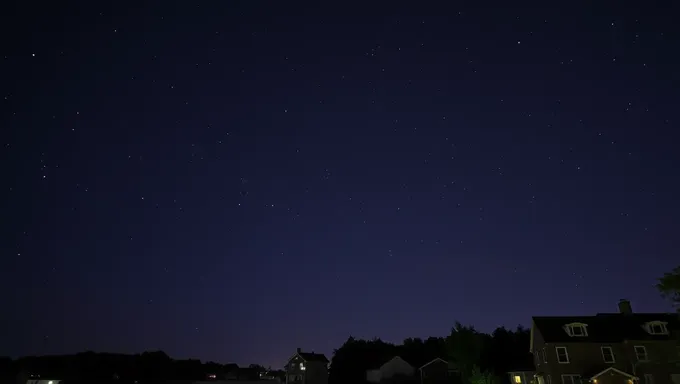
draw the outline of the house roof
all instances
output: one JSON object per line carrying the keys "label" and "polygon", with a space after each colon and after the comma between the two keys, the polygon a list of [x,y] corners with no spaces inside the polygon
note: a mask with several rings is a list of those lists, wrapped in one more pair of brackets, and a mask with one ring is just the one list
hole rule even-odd
{"label": "house roof", "polygon": [[304,360],[307,362],[312,362],[312,361],[328,363],[329,361],[324,354],[319,354],[311,352],[298,352],[297,355],[298,355]]}
{"label": "house roof", "polygon": [[[642,328],[645,323],[653,321],[662,321],[668,323],[668,328],[671,333],[680,329],[680,320],[677,315],[666,313],[634,313],[630,314],[609,313],[592,316],[567,316],[533,317],[533,325],[540,333],[544,341],[549,343],[553,342],[588,342],[611,343],[622,342],[626,340],[669,340],[673,335],[651,335]],[[587,336],[579,337],[570,337],[563,327],[571,323],[583,323],[587,325]]]}
{"label": "house roof", "polygon": [[590,380],[593,380],[599,377],[608,372],[613,372],[627,377],[633,380],[637,380],[637,377],[626,372],[620,370],[616,368],[610,366],[602,370],[595,374],[590,377]]}
{"label": "house roof", "polygon": [[395,356],[384,357],[378,358],[374,360],[372,364],[369,365],[371,370],[372,369],[379,369],[386,364],[391,361],[398,358],[399,359],[403,361],[407,364],[412,365],[411,363],[405,360],[405,359],[398,355],[393,355]]}
{"label": "house roof", "polygon": [[441,362],[446,363],[451,369],[451,365],[448,361],[438,357],[426,363],[419,367],[419,370],[421,370],[429,365],[437,362]]}

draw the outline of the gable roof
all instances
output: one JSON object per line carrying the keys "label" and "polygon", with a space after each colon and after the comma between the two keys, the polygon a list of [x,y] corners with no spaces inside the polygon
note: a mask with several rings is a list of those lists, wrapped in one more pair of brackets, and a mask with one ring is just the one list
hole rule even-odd
{"label": "gable roof", "polygon": [[[564,316],[532,317],[532,348],[534,327],[537,329],[545,342],[567,342],[571,343],[578,342],[617,343],[627,340],[667,340],[673,337],[673,332],[680,330],[680,320],[677,315],[666,313],[634,313],[630,314],[606,313],[593,316]],[[671,335],[652,335],[644,330],[643,325],[652,321],[660,321],[667,322]],[[572,337],[567,334],[563,327],[572,323],[582,323],[587,324],[587,336]]]}
{"label": "gable roof", "polygon": [[303,359],[308,362],[314,361],[328,363],[329,361],[325,355],[323,354],[319,354],[311,352],[301,352],[297,354]]}
{"label": "gable roof", "polygon": [[637,380],[638,378],[633,375],[630,374],[613,367],[609,367],[597,373],[590,378],[590,380],[593,380],[608,372],[614,372],[627,377],[633,380]]}
{"label": "gable roof", "polygon": [[446,364],[450,368],[452,368],[451,364],[448,361],[438,357],[426,363],[419,368],[417,369],[421,370],[429,365],[434,363],[437,362],[442,362]]}
{"label": "gable roof", "polygon": [[412,364],[405,360],[400,356],[398,355],[394,355],[396,356],[384,357],[386,358],[377,359],[371,364],[370,365],[371,370],[376,370],[381,368],[385,365],[393,360],[398,359],[402,361],[410,366],[412,366]]}
{"label": "gable roof", "polygon": [[329,363],[329,361],[324,354],[319,354],[311,352],[298,352],[292,356],[289,360],[289,363],[294,357],[298,356],[303,360],[306,362],[318,362]]}

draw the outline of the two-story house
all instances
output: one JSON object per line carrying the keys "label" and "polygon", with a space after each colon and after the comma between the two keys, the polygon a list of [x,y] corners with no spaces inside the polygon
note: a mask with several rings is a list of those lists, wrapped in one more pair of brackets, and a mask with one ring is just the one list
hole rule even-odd
{"label": "two-story house", "polygon": [[318,354],[311,352],[304,352],[298,347],[296,352],[289,360],[285,367],[286,373],[286,384],[328,384],[328,369],[329,361],[324,354]]}
{"label": "two-story house", "polygon": [[598,314],[594,316],[532,317],[530,350],[535,358],[536,376],[536,384],[637,384],[680,384],[680,319],[677,314],[661,313],[633,313],[630,302],[622,299],[619,303],[619,313]]}

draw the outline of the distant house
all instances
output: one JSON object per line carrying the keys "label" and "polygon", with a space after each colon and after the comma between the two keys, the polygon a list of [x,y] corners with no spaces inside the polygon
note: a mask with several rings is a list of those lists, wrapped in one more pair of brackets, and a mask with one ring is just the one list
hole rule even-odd
{"label": "distant house", "polygon": [[374,368],[367,371],[366,376],[367,382],[376,383],[401,376],[405,376],[409,377],[414,375],[415,369],[414,367],[399,356],[394,356],[387,361],[383,362]]}
{"label": "distant house", "polygon": [[285,367],[286,375],[286,384],[328,384],[328,367],[329,361],[325,355],[311,352],[304,352],[298,347],[296,352],[289,360]]}
{"label": "distant house", "polygon": [[[594,384],[624,384],[628,383],[651,384],[680,384],[680,347],[678,336],[680,336],[680,320],[677,314],[663,313],[634,313],[629,301],[622,299],[619,303],[619,313],[608,313],[589,316],[532,317],[530,349],[535,358],[536,372],[536,384],[580,384],[589,381]],[[512,384],[520,384],[517,380],[512,380]]]}
{"label": "distant house", "polygon": [[457,372],[453,363],[451,363],[441,358],[436,358],[421,366],[418,370],[421,383],[426,384],[433,383],[431,384],[440,383],[451,383],[452,377],[456,375]]}

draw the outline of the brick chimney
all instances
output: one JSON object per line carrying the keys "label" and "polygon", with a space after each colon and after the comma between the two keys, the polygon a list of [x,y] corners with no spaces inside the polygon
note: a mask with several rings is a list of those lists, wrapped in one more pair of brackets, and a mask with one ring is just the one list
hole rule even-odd
{"label": "brick chimney", "polygon": [[297,349],[297,352],[298,354],[302,352],[302,350],[299,346]]}
{"label": "brick chimney", "polygon": [[629,300],[625,299],[621,299],[618,304],[619,312],[622,314],[631,314],[633,313],[631,304]]}

